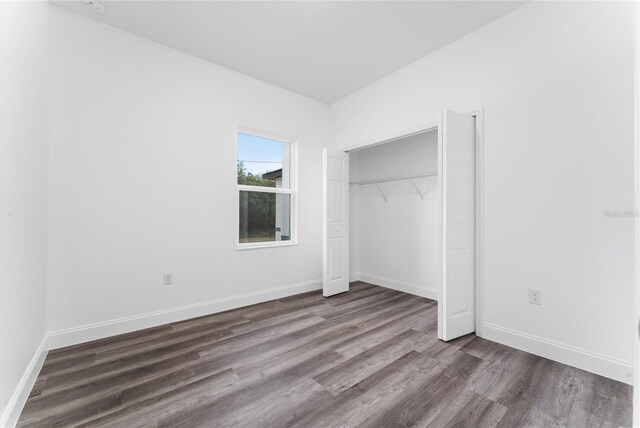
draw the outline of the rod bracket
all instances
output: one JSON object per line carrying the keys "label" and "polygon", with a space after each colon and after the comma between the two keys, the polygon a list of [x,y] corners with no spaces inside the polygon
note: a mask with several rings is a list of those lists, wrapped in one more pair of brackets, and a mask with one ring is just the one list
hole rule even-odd
{"label": "rod bracket", "polygon": [[421,199],[424,200],[424,195],[420,190],[416,183],[415,182],[413,178],[410,179],[410,180],[417,193],[418,193]]}
{"label": "rod bracket", "polygon": [[376,186],[378,190],[383,198],[386,204],[387,200],[387,197],[381,188],[379,184],[376,184]]}

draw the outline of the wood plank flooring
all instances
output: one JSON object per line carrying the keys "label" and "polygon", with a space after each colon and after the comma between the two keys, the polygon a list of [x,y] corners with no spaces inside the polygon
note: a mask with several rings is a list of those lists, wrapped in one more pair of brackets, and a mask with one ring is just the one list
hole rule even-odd
{"label": "wood plank flooring", "polygon": [[56,350],[49,353],[17,426],[182,427],[212,426],[272,427],[413,426],[444,427],[631,427],[631,387],[599,376],[470,335],[448,343],[437,341],[437,305],[434,301],[362,283],[354,283],[349,293],[326,299],[318,291]]}

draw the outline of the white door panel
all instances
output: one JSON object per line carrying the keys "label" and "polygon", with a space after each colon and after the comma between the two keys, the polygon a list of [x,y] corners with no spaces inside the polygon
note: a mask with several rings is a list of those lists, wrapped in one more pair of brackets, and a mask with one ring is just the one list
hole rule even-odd
{"label": "white door panel", "polygon": [[329,279],[332,281],[337,281],[341,280],[345,276],[344,267],[344,238],[340,237],[335,237],[329,239],[330,250],[329,251],[330,260],[329,267]]}
{"label": "white door panel", "polygon": [[325,297],[348,291],[349,287],[349,231],[348,227],[349,211],[349,193],[348,154],[343,152],[324,150],[323,149],[323,293]]}
{"label": "white door panel", "polygon": [[442,128],[440,132],[442,191],[442,264],[440,298],[438,305],[438,338],[447,341],[475,331],[475,120],[472,116],[448,111],[443,112]]}

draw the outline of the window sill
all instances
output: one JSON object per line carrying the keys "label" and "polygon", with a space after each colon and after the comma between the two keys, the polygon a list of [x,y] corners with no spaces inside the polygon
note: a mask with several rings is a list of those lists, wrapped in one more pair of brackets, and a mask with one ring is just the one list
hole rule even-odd
{"label": "window sill", "polygon": [[298,245],[297,241],[273,241],[271,242],[267,242],[245,243],[244,244],[238,243],[237,246],[237,250],[246,250],[264,248],[282,247],[293,246]]}

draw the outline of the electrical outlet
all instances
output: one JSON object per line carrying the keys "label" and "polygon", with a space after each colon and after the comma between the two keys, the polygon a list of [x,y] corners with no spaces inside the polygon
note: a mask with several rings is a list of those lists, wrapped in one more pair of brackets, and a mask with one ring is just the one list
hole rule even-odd
{"label": "electrical outlet", "polygon": [[541,290],[533,289],[529,289],[529,303],[532,304],[540,305],[543,303],[541,302],[542,296],[542,292]]}
{"label": "electrical outlet", "polygon": [[93,12],[99,14],[104,14],[105,12],[105,5],[103,1],[101,0],[84,0],[84,2],[85,6]]}
{"label": "electrical outlet", "polygon": [[173,273],[169,272],[165,272],[164,274],[163,272],[163,284],[166,285],[172,285],[173,283]]}

